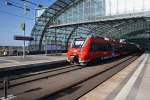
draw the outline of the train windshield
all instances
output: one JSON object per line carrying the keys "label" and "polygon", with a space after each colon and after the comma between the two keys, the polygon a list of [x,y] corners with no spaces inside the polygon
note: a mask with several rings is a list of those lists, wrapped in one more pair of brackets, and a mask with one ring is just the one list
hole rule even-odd
{"label": "train windshield", "polygon": [[75,40],[72,46],[74,48],[81,48],[83,45],[85,41],[85,39],[83,38],[81,39],[75,39]]}

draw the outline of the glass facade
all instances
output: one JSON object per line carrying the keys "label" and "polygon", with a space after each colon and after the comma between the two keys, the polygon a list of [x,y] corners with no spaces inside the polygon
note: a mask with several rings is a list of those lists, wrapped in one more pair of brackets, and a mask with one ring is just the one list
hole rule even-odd
{"label": "glass facade", "polygon": [[74,5],[69,9],[67,10],[57,18],[55,19],[54,24],[65,24],[76,23],[88,21],[94,21],[98,18],[96,17],[104,16],[105,14],[105,4],[104,0],[81,0],[81,1]]}
{"label": "glass facade", "polygon": [[60,28],[48,28],[53,25],[69,24],[74,23],[78,23],[90,21],[95,21],[97,17],[104,16],[105,14],[105,0],[73,0],[75,1],[69,0],[56,0],[56,2],[47,9],[45,11],[38,19],[36,22],[31,34],[34,38],[34,41],[30,42],[30,50],[37,51],[37,50],[41,50],[42,51],[46,49],[51,50],[66,50],[67,46],[67,45],[74,37],[79,36],[85,37],[86,36],[90,33],[91,33],[90,29],[89,29],[82,27],[73,27],[75,26]]}
{"label": "glass facade", "polygon": [[[67,48],[70,42],[76,37],[87,37],[87,36],[92,34],[97,35],[102,37],[121,38],[121,34],[122,36],[128,33],[136,32],[137,33],[136,31],[144,30],[145,32],[150,32],[145,30],[148,30],[150,21],[146,22],[146,19],[138,18],[126,19],[112,20],[111,17],[115,18],[117,16],[107,16],[105,4],[107,0],[55,0],[57,1],[44,11],[44,12],[37,20],[34,27],[33,27],[31,35],[32,35],[34,39],[35,40],[30,42],[29,46],[31,51],[40,51],[49,50],[53,52],[53,51],[62,50],[67,50]],[[103,18],[108,18],[108,20],[103,20]],[[88,22],[88,24],[83,24],[81,23]],[[104,21],[100,21],[99,19],[100,18]],[[80,24],[76,24],[76,23],[80,23]]]}

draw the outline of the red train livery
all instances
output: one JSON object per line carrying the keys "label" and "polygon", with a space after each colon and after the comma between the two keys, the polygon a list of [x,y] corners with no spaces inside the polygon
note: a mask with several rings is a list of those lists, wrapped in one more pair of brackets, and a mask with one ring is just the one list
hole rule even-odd
{"label": "red train livery", "polygon": [[106,59],[119,56],[126,55],[135,52],[137,52],[139,49],[138,45],[137,45],[130,43],[123,42],[112,40],[107,38],[99,37],[90,36],[87,38],[75,38],[68,49],[67,56],[67,61],[74,64],[75,63],[77,63],[81,65],[86,65],[91,61],[99,59],[102,60],[102,59]]}

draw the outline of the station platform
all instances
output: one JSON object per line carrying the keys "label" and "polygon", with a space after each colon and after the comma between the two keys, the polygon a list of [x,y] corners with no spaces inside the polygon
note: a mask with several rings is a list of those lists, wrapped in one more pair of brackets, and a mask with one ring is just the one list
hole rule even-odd
{"label": "station platform", "polygon": [[66,61],[66,54],[52,54],[46,55],[42,54],[44,55],[26,55],[24,59],[22,56],[10,56],[0,57],[0,71],[4,71],[9,69],[9,70],[11,69],[20,68],[32,65],[44,64],[48,63],[51,64],[49,63],[54,63]]}
{"label": "station platform", "polygon": [[136,60],[127,67],[125,68],[121,71],[113,76],[109,79],[101,84],[91,91],[80,98],[79,100],[150,100],[150,52],[147,52],[142,55]]}

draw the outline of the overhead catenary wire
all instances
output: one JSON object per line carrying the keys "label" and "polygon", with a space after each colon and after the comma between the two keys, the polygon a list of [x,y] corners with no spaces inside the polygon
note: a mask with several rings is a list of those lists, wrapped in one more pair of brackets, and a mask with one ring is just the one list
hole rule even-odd
{"label": "overhead catenary wire", "polygon": [[19,0],[27,3],[38,7],[41,8],[44,6],[40,4],[37,4],[37,3],[27,0]]}
{"label": "overhead catenary wire", "polygon": [[36,6],[37,6],[37,4],[33,2],[26,0],[21,0],[19,1],[24,1]]}
{"label": "overhead catenary wire", "polygon": [[[17,4],[10,1],[5,1],[5,4],[9,6],[12,6],[17,8],[24,9],[24,7],[20,5],[17,5]],[[26,7],[26,11],[31,11],[29,10],[31,9]]]}
{"label": "overhead catenary wire", "polygon": [[[24,9],[25,6],[25,10],[29,12],[29,11],[33,10],[37,10],[35,8],[27,6],[28,5],[23,5],[17,2],[15,2],[11,0],[5,0],[5,4],[11,6],[13,6],[17,8]],[[27,3],[28,3],[35,6],[38,6],[39,8],[44,7],[42,5],[38,4],[35,3],[27,0],[19,0]],[[10,15],[20,17],[25,17],[23,16],[22,16],[10,13],[5,11],[1,11],[1,13],[9,14]],[[26,19],[34,20],[32,18],[26,17]]]}
{"label": "overhead catenary wire", "polygon": [[[44,6],[40,4],[37,4],[33,2],[26,0],[19,0],[25,2],[29,4],[34,5],[32,6],[26,6],[26,11],[35,10],[35,8],[33,6],[38,6],[36,7],[42,8]],[[6,5],[14,6],[15,7],[23,9],[23,7],[23,6],[25,6],[20,3],[9,0],[5,0]]]}
{"label": "overhead catenary wire", "polygon": [[[23,4],[16,2],[12,1],[8,1],[9,2],[14,4],[18,6],[18,5],[22,7],[25,6]],[[31,7],[27,6],[25,7],[28,8],[32,10],[36,10],[34,8],[30,6]],[[7,2],[7,1],[6,1],[6,2]]]}
{"label": "overhead catenary wire", "polygon": [[6,11],[0,10],[0,14],[1,13],[13,16],[23,18],[30,20],[35,20],[33,18],[21,16],[16,14],[12,13]]}

